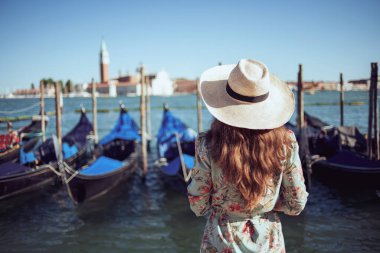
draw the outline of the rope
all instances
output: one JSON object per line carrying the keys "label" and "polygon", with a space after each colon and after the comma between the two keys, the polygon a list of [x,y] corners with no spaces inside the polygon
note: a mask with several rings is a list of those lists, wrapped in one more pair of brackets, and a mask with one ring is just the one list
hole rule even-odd
{"label": "rope", "polygon": [[71,175],[67,180],[65,176],[63,179],[66,184],[67,184],[74,178],[79,174],[79,170],[75,171],[72,175],[72,171],[70,167],[64,162],[62,162],[63,168],[64,166],[64,171],[65,171],[70,174],[71,174]]}
{"label": "rope", "polygon": [[75,173],[71,175],[68,179],[65,179],[65,183],[67,184],[80,173],[78,172],[80,171],[76,171]]}
{"label": "rope", "polygon": [[177,149],[178,147],[179,154],[181,165],[182,170],[184,178],[184,180],[186,183],[190,180],[192,172],[192,170],[191,169],[188,175],[187,172],[187,171],[183,156],[182,150],[180,142],[178,133],[175,133],[176,140],[177,144]]}
{"label": "rope", "polygon": [[38,102],[28,107],[22,109],[11,111],[0,111],[0,114],[12,114],[26,111],[31,110],[31,109],[40,105],[40,102]]}
{"label": "rope", "polygon": [[42,168],[46,167],[53,171],[56,175],[60,177],[61,175],[62,174],[55,169],[49,164],[45,164],[47,165],[43,165],[39,167]]}

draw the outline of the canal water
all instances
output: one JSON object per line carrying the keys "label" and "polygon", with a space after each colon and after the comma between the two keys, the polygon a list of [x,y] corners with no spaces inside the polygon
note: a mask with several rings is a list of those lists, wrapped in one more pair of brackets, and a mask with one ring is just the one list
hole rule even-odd
{"label": "canal water", "polygon": [[[192,128],[197,130],[196,98],[194,95],[181,95],[170,97],[151,97],[152,151],[149,155],[149,171],[144,184],[138,174],[101,198],[77,207],[71,202],[64,187],[57,188],[53,187],[5,200],[0,202],[0,252],[168,252],[198,252],[204,225],[206,218],[196,218],[189,209],[189,205],[185,197],[167,188],[160,179],[160,172],[154,165],[156,158],[155,135],[158,130],[162,117],[162,105],[165,101],[171,108],[172,112]],[[313,178],[313,185],[306,208],[300,216],[294,217],[281,216],[287,252],[380,252],[380,193],[372,189],[359,188],[351,185],[344,189],[325,184]],[[98,108],[106,111],[98,114],[99,137],[105,136],[112,128],[118,116],[117,109],[120,101],[124,103],[135,120],[139,123],[139,98],[135,97],[98,98]],[[339,125],[339,92],[320,92],[313,95],[305,94],[305,111],[331,124]],[[352,104],[345,107],[345,124],[356,125],[363,132],[367,132],[367,92],[347,92],[344,99]],[[91,98],[65,98],[62,123],[63,134],[67,132],[78,122],[79,115],[76,111],[81,105],[91,110]],[[36,103],[39,99],[0,99],[0,111],[20,110]],[[208,129],[212,118],[205,108],[203,114],[203,128]],[[55,130],[55,118],[51,115],[46,134],[51,135]],[[29,111],[0,116],[13,116],[38,113],[38,107]],[[54,111],[54,99],[46,99],[46,111]],[[25,122],[14,122],[15,128],[27,124]],[[0,132],[6,131],[6,124],[0,124]],[[92,119],[90,111],[87,116]]]}

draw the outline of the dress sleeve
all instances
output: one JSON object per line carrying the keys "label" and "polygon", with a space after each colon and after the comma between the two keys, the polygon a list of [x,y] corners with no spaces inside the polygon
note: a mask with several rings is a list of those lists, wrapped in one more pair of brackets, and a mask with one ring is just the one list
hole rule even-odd
{"label": "dress sleeve", "polygon": [[306,190],[302,167],[299,155],[299,147],[297,141],[293,132],[291,132],[292,146],[291,150],[291,154],[288,160],[285,164],[285,168],[283,172],[282,182],[278,200],[275,206],[274,210],[283,212],[289,215],[297,215],[301,213],[305,206],[307,201],[308,194]]}
{"label": "dress sleeve", "polygon": [[190,205],[191,210],[198,216],[202,216],[207,214],[210,208],[210,197],[213,185],[212,182],[211,172],[211,168],[208,156],[207,148],[205,142],[205,137],[200,135],[196,141],[195,148],[195,165],[191,173],[191,182],[187,188],[188,192],[188,197]]}

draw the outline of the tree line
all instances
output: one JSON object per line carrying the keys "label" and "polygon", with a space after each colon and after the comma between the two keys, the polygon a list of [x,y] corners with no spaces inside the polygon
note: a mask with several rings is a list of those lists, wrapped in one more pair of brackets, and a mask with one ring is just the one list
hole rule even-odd
{"label": "tree line", "polygon": [[[73,83],[70,79],[66,81],[64,85],[62,80],[58,80],[57,82],[59,83],[62,90],[62,93],[65,94],[70,93],[74,91],[74,87]],[[47,79],[42,79],[45,90],[47,89],[54,88],[54,80],[51,78],[45,78]],[[31,85],[31,89],[35,89],[35,86],[33,82]]]}

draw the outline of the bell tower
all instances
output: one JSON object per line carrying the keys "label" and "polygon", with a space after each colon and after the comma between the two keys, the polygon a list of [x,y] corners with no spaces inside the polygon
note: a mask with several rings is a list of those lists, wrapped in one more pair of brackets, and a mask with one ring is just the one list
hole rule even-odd
{"label": "bell tower", "polygon": [[109,54],[106,45],[105,41],[102,39],[101,45],[100,56],[100,82],[103,83],[108,83],[109,79]]}

